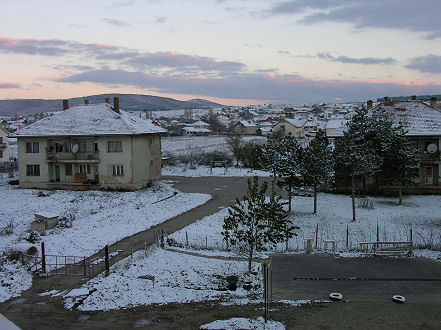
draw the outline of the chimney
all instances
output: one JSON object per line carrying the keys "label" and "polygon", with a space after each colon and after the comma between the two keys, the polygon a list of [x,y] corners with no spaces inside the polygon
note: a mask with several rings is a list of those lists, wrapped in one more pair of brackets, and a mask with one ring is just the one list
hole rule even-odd
{"label": "chimney", "polygon": [[114,97],[114,111],[118,113],[120,113],[119,102],[119,97]]}
{"label": "chimney", "polygon": [[106,104],[110,104],[110,98],[106,98],[105,101]]}
{"label": "chimney", "polygon": [[368,100],[367,103],[367,110],[371,109],[373,105],[373,101],[372,100]]}
{"label": "chimney", "polygon": [[436,108],[437,106],[437,98],[435,97],[431,97],[430,100],[430,105],[432,108]]}
{"label": "chimney", "polygon": [[84,102],[85,105],[89,105],[89,100],[85,99]]}
{"label": "chimney", "polygon": [[63,110],[67,110],[69,108],[68,101],[66,98],[64,101],[63,99]]}
{"label": "chimney", "polygon": [[412,95],[411,100],[416,100],[416,95]]}
{"label": "chimney", "polygon": [[385,96],[384,98],[384,102],[388,102],[389,101],[389,97]]}

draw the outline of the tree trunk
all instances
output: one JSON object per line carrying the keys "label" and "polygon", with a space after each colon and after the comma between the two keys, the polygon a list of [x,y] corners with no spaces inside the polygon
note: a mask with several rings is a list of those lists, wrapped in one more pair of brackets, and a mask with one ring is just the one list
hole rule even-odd
{"label": "tree trunk", "polygon": [[251,244],[249,247],[250,251],[249,249],[248,267],[248,272],[251,273],[251,269],[252,263],[253,254],[254,244]]}
{"label": "tree trunk", "polygon": [[352,174],[352,221],[355,222],[356,220],[355,203],[355,174]]}
{"label": "tree trunk", "polygon": [[273,175],[272,190],[273,195],[275,192],[276,174],[276,170],[274,168],[273,171]]}
{"label": "tree trunk", "polygon": [[292,185],[291,181],[288,185],[288,196],[289,200],[288,211],[291,212],[292,208]]}
{"label": "tree trunk", "polygon": [[402,205],[402,186],[400,185],[398,190],[399,194],[399,200],[398,205]]}
{"label": "tree trunk", "polygon": [[317,210],[317,192],[315,186],[314,189],[314,209],[313,214],[316,214]]}

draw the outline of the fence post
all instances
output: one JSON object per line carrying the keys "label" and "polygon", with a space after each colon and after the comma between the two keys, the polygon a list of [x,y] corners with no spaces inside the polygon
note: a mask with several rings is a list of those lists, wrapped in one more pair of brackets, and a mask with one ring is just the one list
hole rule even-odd
{"label": "fence post", "polygon": [[349,229],[347,224],[346,235],[346,248],[348,251],[349,243],[348,245],[349,241]]}
{"label": "fence post", "polygon": [[285,229],[286,241],[286,252],[288,252],[289,242],[288,227],[289,226],[285,225]]}
{"label": "fence post", "polygon": [[147,253],[147,244],[148,243],[144,242],[144,248],[145,256]]}
{"label": "fence post", "polygon": [[133,259],[133,244],[131,244],[131,259]]}
{"label": "fence post", "polygon": [[318,222],[316,226],[315,239],[315,249],[317,250],[318,235]]}
{"label": "fence post", "polygon": [[186,232],[186,245],[188,248],[188,233],[186,230],[185,234]]}
{"label": "fence post", "polygon": [[376,226],[377,232],[376,231],[377,238],[377,242],[381,241],[379,239],[379,229],[378,220],[377,222],[377,228]]}
{"label": "fence post", "polygon": [[46,273],[46,266],[45,253],[45,249],[44,242],[41,243],[41,249],[42,259],[41,263],[42,261],[42,272],[45,273]]}
{"label": "fence post", "polygon": [[208,239],[206,235],[206,249],[208,249]]}
{"label": "fence post", "polygon": [[106,275],[105,275],[106,277],[110,275],[110,271],[109,258],[109,247],[107,244],[105,247],[105,269]]}

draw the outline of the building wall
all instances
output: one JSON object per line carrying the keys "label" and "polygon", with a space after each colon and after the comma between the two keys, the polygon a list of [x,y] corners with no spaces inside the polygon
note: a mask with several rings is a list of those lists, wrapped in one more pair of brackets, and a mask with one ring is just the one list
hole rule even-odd
{"label": "building wall", "polygon": [[[124,136],[120,135],[91,137],[29,138],[20,137],[17,142],[19,159],[19,174],[21,187],[29,188],[80,189],[96,188],[127,189],[132,190],[144,187],[154,179],[158,179],[161,174],[161,146],[159,134],[147,134],[149,135]],[[73,144],[85,143],[86,151],[73,153],[69,151],[56,152],[54,143],[75,145]],[[80,172],[80,165],[89,166],[91,173],[85,173],[88,181],[85,185],[81,182],[75,182],[75,174]],[[40,176],[27,176],[26,165],[40,165]],[[26,153],[26,142],[39,142],[39,153]],[[121,151],[109,152],[108,147],[108,141],[121,141]],[[123,166],[123,175],[114,175],[113,165]],[[72,175],[66,175],[66,164],[72,164]],[[56,170],[57,165],[59,169],[59,181],[57,181]]]}
{"label": "building wall", "polygon": [[[0,127],[0,139],[2,144],[0,150],[1,152],[0,163],[3,162],[8,162],[9,160],[9,147],[8,136],[8,132],[4,130],[4,129]],[[3,146],[4,143],[4,148]]]}
{"label": "building wall", "polygon": [[282,136],[292,135],[294,137],[303,138],[305,135],[305,131],[303,127],[296,127],[290,123],[285,121],[280,121],[280,122],[276,124],[273,128],[274,133],[275,132],[279,132]]}

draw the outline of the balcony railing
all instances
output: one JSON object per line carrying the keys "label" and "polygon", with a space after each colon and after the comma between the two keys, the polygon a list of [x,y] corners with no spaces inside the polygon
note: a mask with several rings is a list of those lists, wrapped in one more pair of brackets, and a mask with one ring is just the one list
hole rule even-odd
{"label": "balcony railing", "polygon": [[439,161],[441,160],[440,153],[438,150],[437,152],[433,153],[424,152],[418,153],[418,157],[419,157],[421,161],[427,161],[425,162],[435,161]]}
{"label": "balcony railing", "polygon": [[99,152],[78,152],[74,153],[64,152],[56,153],[58,152],[49,151],[51,152],[47,152],[47,160],[52,161],[73,161],[77,160],[92,161],[96,161],[100,159],[99,156]]}

